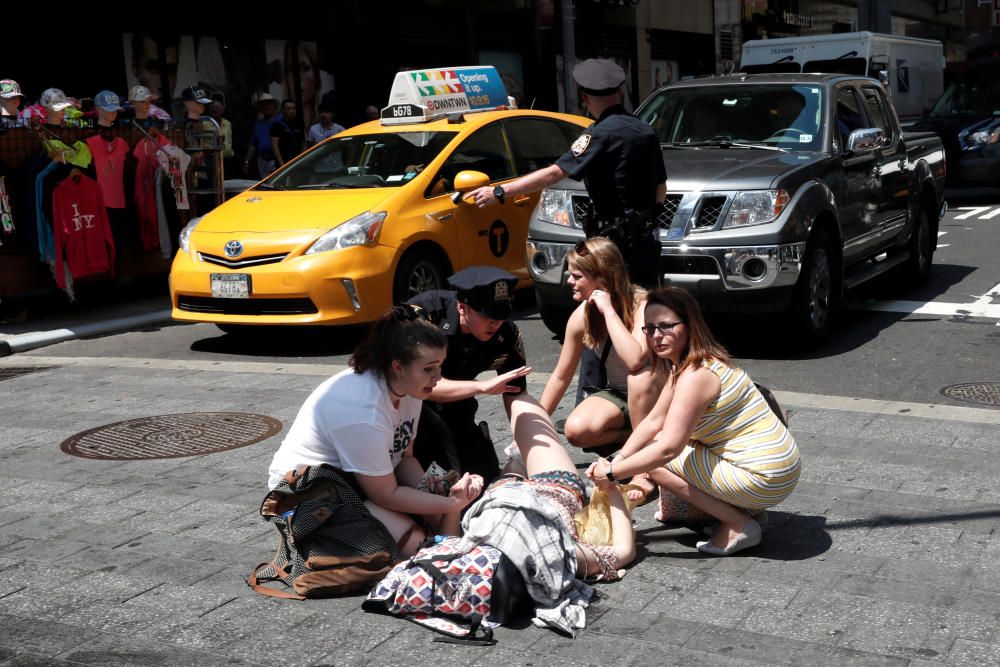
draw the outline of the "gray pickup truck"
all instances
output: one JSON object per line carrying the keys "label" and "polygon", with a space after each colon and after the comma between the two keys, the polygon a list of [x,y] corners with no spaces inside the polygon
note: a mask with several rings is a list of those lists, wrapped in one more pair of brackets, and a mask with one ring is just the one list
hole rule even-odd
{"label": "gray pickup truck", "polygon": [[[945,162],[941,140],[932,133],[904,133],[881,84],[870,78],[830,74],[739,74],[676,82],[653,93],[636,113],[652,125],[660,138],[668,176],[666,205],[657,230],[662,247],[661,270],[664,281],[692,291],[707,312],[787,312],[801,335],[814,344],[828,337],[845,290],[894,268],[908,286],[923,283],[929,277],[939,221],[946,209],[943,197]],[[584,235],[574,213],[590,203],[582,183],[566,179],[544,192],[529,224],[526,259],[543,319],[550,329],[560,334],[573,305],[566,283],[566,252]]]}

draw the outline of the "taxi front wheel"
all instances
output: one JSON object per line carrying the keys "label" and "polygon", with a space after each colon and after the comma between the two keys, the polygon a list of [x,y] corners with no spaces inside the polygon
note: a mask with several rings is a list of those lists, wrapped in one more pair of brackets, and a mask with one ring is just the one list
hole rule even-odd
{"label": "taxi front wheel", "polygon": [[445,270],[441,261],[430,252],[425,250],[412,250],[403,257],[398,266],[394,280],[393,289],[393,303],[401,303],[417,295],[433,289],[445,289]]}

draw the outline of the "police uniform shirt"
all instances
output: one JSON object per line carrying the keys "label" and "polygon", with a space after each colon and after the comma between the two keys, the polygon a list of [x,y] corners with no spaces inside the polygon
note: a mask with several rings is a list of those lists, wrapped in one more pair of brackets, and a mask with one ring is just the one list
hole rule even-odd
{"label": "police uniform shirt", "polygon": [[658,137],[650,125],[627,112],[622,105],[614,105],[603,112],[596,122],[586,129],[567,151],[556,162],[572,179],[584,181],[597,214],[610,217],[620,215],[627,209],[642,211],[650,209],[655,203],[656,188],[667,179]]}
{"label": "police uniform shirt", "polygon": [[[487,341],[480,341],[471,334],[462,333],[455,291],[441,290],[431,290],[410,299],[407,303],[421,307],[448,338],[447,354],[442,367],[442,376],[447,379],[465,381],[474,380],[482,371],[493,370],[502,374],[526,365],[522,339],[517,326],[509,320],[504,320],[494,337]],[[510,385],[526,390],[527,382],[523,377],[510,381]]]}

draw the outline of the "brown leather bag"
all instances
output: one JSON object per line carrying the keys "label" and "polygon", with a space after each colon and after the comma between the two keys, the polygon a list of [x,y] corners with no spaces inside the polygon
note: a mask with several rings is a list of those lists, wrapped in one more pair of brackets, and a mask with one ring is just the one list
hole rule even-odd
{"label": "brown leather bag", "polygon": [[[361,499],[345,478],[346,473],[326,465],[312,467],[302,467],[288,473],[275,489],[268,493],[261,505],[260,514],[279,529],[279,544],[273,561],[256,566],[246,581],[255,592],[267,596],[292,599],[316,598],[365,592],[384,577],[399,559],[398,546],[384,525],[369,512]],[[284,589],[265,584],[283,585]]]}

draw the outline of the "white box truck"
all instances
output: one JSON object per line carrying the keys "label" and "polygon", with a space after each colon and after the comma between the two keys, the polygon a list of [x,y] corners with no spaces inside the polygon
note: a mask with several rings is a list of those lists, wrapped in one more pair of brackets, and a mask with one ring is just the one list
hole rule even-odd
{"label": "white box truck", "polygon": [[902,123],[918,120],[933,104],[942,93],[945,62],[942,45],[940,41],[868,32],[858,32],[746,41],[742,46],[741,71],[749,73],[801,72],[810,73],[840,73],[870,76],[878,79],[884,71],[883,81]]}

